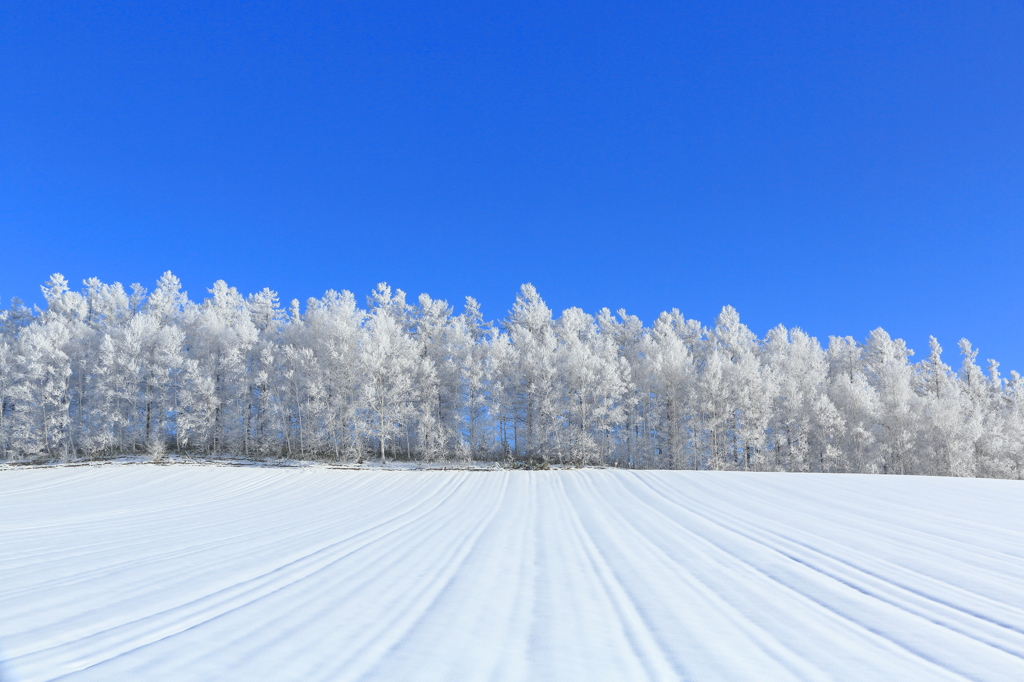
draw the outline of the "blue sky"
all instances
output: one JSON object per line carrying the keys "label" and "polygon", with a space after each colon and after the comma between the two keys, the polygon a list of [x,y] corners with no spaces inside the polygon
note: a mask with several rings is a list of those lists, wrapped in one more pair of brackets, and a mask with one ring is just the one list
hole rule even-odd
{"label": "blue sky", "polygon": [[988,357],[1024,372],[1024,4],[1021,0],[647,3],[131,2],[8,2],[0,6],[0,296],[40,302],[39,285],[53,272],[151,286],[164,269],[177,273],[194,299],[219,278],[248,293],[268,285],[289,300],[347,288],[362,298],[379,281],[456,303],[473,294],[491,319],[504,317],[521,282],[533,282],[553,308],[624,308],[648,322],[669,307],[709,324],[723,304],[732,304],[758,335],[781,322],[818,336],[851,335],[862,340],[877,325],[907,340],[921,359],[931,333],[946,347],[945,361],[957,366],[956,341],[966,335]]}

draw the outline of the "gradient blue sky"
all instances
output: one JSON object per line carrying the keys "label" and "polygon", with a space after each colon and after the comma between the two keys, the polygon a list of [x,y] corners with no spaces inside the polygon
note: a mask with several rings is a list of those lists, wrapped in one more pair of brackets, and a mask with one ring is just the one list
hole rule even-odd
{"label": "gradient blue sky", "polygon": [[729,303],[759,336],[777,323],[801,327],[826,342],[829,334],[863,338],[878,325],[903,338],[923,357],[929,333],[940,337],[948,364],[959,365],[955,342],[964,335],[1005,370],[1024,368],[1024,4],[1021,0],[911,1],[440,3],[350,2],[7,2],[0,7],[0,292],[40,303],[39,285],[52,273],[151,285],[168,268],[180,276],[193,299],[220,278],[248,293],[268,285],[288,300],[345,288],[362,298],[378,281],[456,303],[473,294],[491,319],[504,317],[521,282],[533,282],[553,308],[623,308],[647,321],[672,306],[708,324]]}

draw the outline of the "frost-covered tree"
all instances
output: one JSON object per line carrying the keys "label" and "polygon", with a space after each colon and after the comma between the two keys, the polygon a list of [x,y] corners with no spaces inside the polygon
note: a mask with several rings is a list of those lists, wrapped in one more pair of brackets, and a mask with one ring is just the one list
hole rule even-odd
{"label": "frost-covered tree", "polygon": [[515,363],[507,380],[515,392],[512,407],[512,427],[514,448],[517,455],[525,457],[546,457],[551,454],[562,456],[564,452],[560,404],[556,383],[557,379],[556,356],[558,344],[552,313],[531,284],[523,284],[505,326],[512,344],[516,347]]}
{"label": "frost-covered tree", "polygon": [[619,358],[614,337],[600,333],[594,318],[578,308],[572,308],[562,314],[555,329],[558,339],[555,356],[558,392],[563,399],[558,422],[564,425],[557,452],[560,459],[578,465],[608,460],[610,433],[622,420],[621,398],[625,392],[628,367]]}
{"label": "frost-covered tree", "polygon": [[799,329],[787,330],[780,325],[769,332],[765,340],[763,360],[768,378],[764,385],[764,395],[771,396],[772,407],[769,428],[774,458],[772,469],[794,471],[837,471],[840,467],[840,438],[842,423],[839,411],[828,394],[829,365],[827,355],[816,339]]}
{"label": "frost-covered tree", "polygon": [[406,454],[409,452],[409,429],[415,390],[414,375],[421,370],[416,342],[404,327],[407,314],[404,291],[398,290],[394,296],[387,284],[380,284],[371,297],[371,310],[367,323],[367,331],[361,355],[363,376],[362,393],[369,415],[369,432],[376,438],[381,462],[385,463],[388,450],[400,450],[404,438]]}
{"label": "frost-covered tree", "polygon": [[379,284],[362,310],[351,293],[333,291],[283,309],[274,290],[266,289],[246,296],[219,280],[203,301],[191,302],[175,276],[167,271],[152,290],[88,279],[77,292],[58,274],[42,285],[45,309],[30,309],[16,299],[0,315],[0,457],[61,459],[170,452],[349,460],[371,456],[443,461],[488,458],[618,466],[1023,477],[1024,468],[1024,384],[1016,371],[1004,377],[996,360],[978,365],[978,352],[966,339],[959,342],[962,362],[956,373],[943,362],[941,345],[932,338],[928,357],[913,365],[907,344],[876,328],[863,342],[832,336],[826,349],[799,328],[776,327],[759,339],[727,305],[710,328],[674,310],[660,315],[649,328],[625,311],[567,309],[556,318],[533,286],[523,284],[506,319],[498,327],[485,323],[478,302],[468,297],[462,313],[424,293],[410,306],[403,292]]}
{"label": "frost-covered tree", "polygon": [[[365,443],[360,412],[360,393],[363,380],[362,350],[366,342],[364,323],[367,314],[358,308],[354,295],[347,291],[340,292],[327,291],[321,299],[309,299],[305,316],[306,342],[317,361],[321,377],[324,404],[323,423],[326,450],[338,458],[354,458],[359,456]],[[270,369],[274,363],[271,358],[266,364]]]}
{"label": "frost-covered tree", "polygon": [[242,295],[223,281],[217,281],[209,291],[211,296],[199,304],[191,304],[184,310],[183,323],[188,361],[184,365],[178,426],[183,432],[183,441],[213,453],[224,451],[240,451],[244,450],[247,401],[246,355],[257,340],[258,334]]}
{"label": "frost-covered tree", "polygon": [[654,400],[644,401],[646,408],[643,412],[651,426],[660,452],[664,453],[665,465],[672,469],[686,468],[688,456],[691,465],[697,467],[699,449],[694,441],[694,417],[696,378],[695,358],[685,336],[686,322],[677,309],[669,313],[662,313],[655,322],[644,349],[648,361],[642,381],[649,386],[647,393]]}
{"label": "frost-covered tree", "polygon": [[914,353],[899,339],[893,339],[879,327],[870,333],[864,350],[865,370],[870,385],[875,389],[880,405],[876,420],[878,454],[877,463],[884,473],[914,473],[917,469],[916,447],[919,433],[919,402],[913,388],[913,371],[907,359]]}

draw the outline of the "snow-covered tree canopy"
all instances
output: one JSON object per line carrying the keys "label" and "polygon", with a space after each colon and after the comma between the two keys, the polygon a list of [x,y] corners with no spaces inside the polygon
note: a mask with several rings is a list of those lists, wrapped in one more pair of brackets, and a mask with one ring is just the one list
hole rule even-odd
{"label": "snow-covered tree canopy", "polygon": [[662,313],[650,328],[624,312],[568,310],[556,318],[531,284],[523,285],[507,318],[498,325],[484,322],[472,297],[461,313],[426,295],[409,304],[404,293],[379,284],[363,309],[347,290],[281,308],[276,293],[267,289],[246,297],[219,280],[202,302],[191,302],[168,271],[152,292],[88,279],[78,293],[56,274],[43,287],[47,308],[30,310],[17,301],[0,314],[0,454],[4,459],[98,457],[132,453],[196,452],[251,457],[358,459],[369,457],[430,460],[511,459],[629,467],[885,473],[1021,477],[1024,460],[1024,403],[1020,376],[1001,377],[993,360],[983,372],[969,341],[960,340],[961,369],[946,366],[934,338],[927,358],[915,364],[905,343],[876,328],[863,343],[833,336],[826,348],[798,328],[775,327],[761,340],[727,306],[709,328],[674,311]]}

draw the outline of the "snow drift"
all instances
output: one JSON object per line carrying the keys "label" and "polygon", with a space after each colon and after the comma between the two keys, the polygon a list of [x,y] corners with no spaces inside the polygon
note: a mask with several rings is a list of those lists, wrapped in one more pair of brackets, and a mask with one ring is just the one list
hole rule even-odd
{"label": "snow drift", "polygon": [[0,471],[0,638],[5,680],[646,680],[1022,680],[1024,672],[1024,493],[1013,481],[907,477],[588,470],[539,472],[405,472],[142,465]]}

